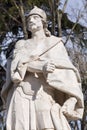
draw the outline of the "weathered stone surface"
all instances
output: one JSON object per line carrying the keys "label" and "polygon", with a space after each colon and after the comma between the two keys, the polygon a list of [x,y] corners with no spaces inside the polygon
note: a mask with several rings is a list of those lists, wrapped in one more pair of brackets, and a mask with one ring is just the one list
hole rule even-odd
{"label": "weathered stone surface", "polygon": [[30,12],[30,13],[27,20],[28,22],[28,28],[32,33],[32,38],[27,40],[21,40],[17,42],[14,50],[13,59],[8,61],[7,79],[5,84],[2,90],[2,93],[3,101],[6,101],[7,113],[7,120],[6,124],[7,130],[55,130],[70,130],[70,127],[67,120],[72,120],[81,119],[83,115],[83,106],[84,108],[83,100],[83,96],[81,88],[81,81],[78,70],[74,67],[69,59],[68,55],[62,41],[62,39],[51,35],[50,34],[46,27],[46,14],[40,9],[36,7]]}

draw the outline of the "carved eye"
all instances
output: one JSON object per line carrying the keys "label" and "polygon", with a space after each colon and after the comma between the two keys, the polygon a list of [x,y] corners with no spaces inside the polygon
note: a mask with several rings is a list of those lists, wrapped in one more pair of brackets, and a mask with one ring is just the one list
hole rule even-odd
{"label": "carved eye", "polygon": [[41,19],[40,16],[36,15],[33,15],[29,17],[27,21],[29,21]]}
{"label": "carved eye", "polygon": [[36,19],[40,18],[37,14],[36,16],[35,14],[34,19]]}

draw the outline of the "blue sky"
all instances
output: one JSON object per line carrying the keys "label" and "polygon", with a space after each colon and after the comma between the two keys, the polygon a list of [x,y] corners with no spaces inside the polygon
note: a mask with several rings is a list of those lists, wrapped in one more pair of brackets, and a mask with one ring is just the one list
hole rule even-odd
{"label": "blue sky", "polygon": [[[87,4],[87,1],[85,0],[68,0],[68,5],[67,3],[66,11],[65,11],[68,15],[68,17],[71,21],[76,22],[77,16],[78,18],[78,14],[80,14],[81,18],[80,16],[79,22],[80,24],[86,27],[87,27],[87,19],[86,21],[87,17],[87,11],[85,10],[84,9],[84,3],[82,2],[86,1]],[[62,8],[65,1],[66,0],[61,0],[62,3],[61,8]]]}

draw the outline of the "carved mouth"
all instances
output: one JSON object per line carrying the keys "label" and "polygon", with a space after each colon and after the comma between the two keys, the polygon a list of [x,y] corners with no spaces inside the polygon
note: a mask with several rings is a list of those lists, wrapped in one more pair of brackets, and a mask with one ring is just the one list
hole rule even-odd
{"label": "carved mouth", "polygon": [[35,23],[29,23],[30,26],[35,25]]}

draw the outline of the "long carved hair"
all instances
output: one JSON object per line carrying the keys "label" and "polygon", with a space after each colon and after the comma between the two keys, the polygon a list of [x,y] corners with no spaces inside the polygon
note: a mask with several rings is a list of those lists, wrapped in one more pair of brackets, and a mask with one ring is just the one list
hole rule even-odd
{"label": "long carved hair", "polygon": [[48,27],[47,22],[44,21],[44,19],[42,19],[43,26],[44,32],[47,37],[50,37],[51,36],[51,32],[49,31],[47,27]]}

